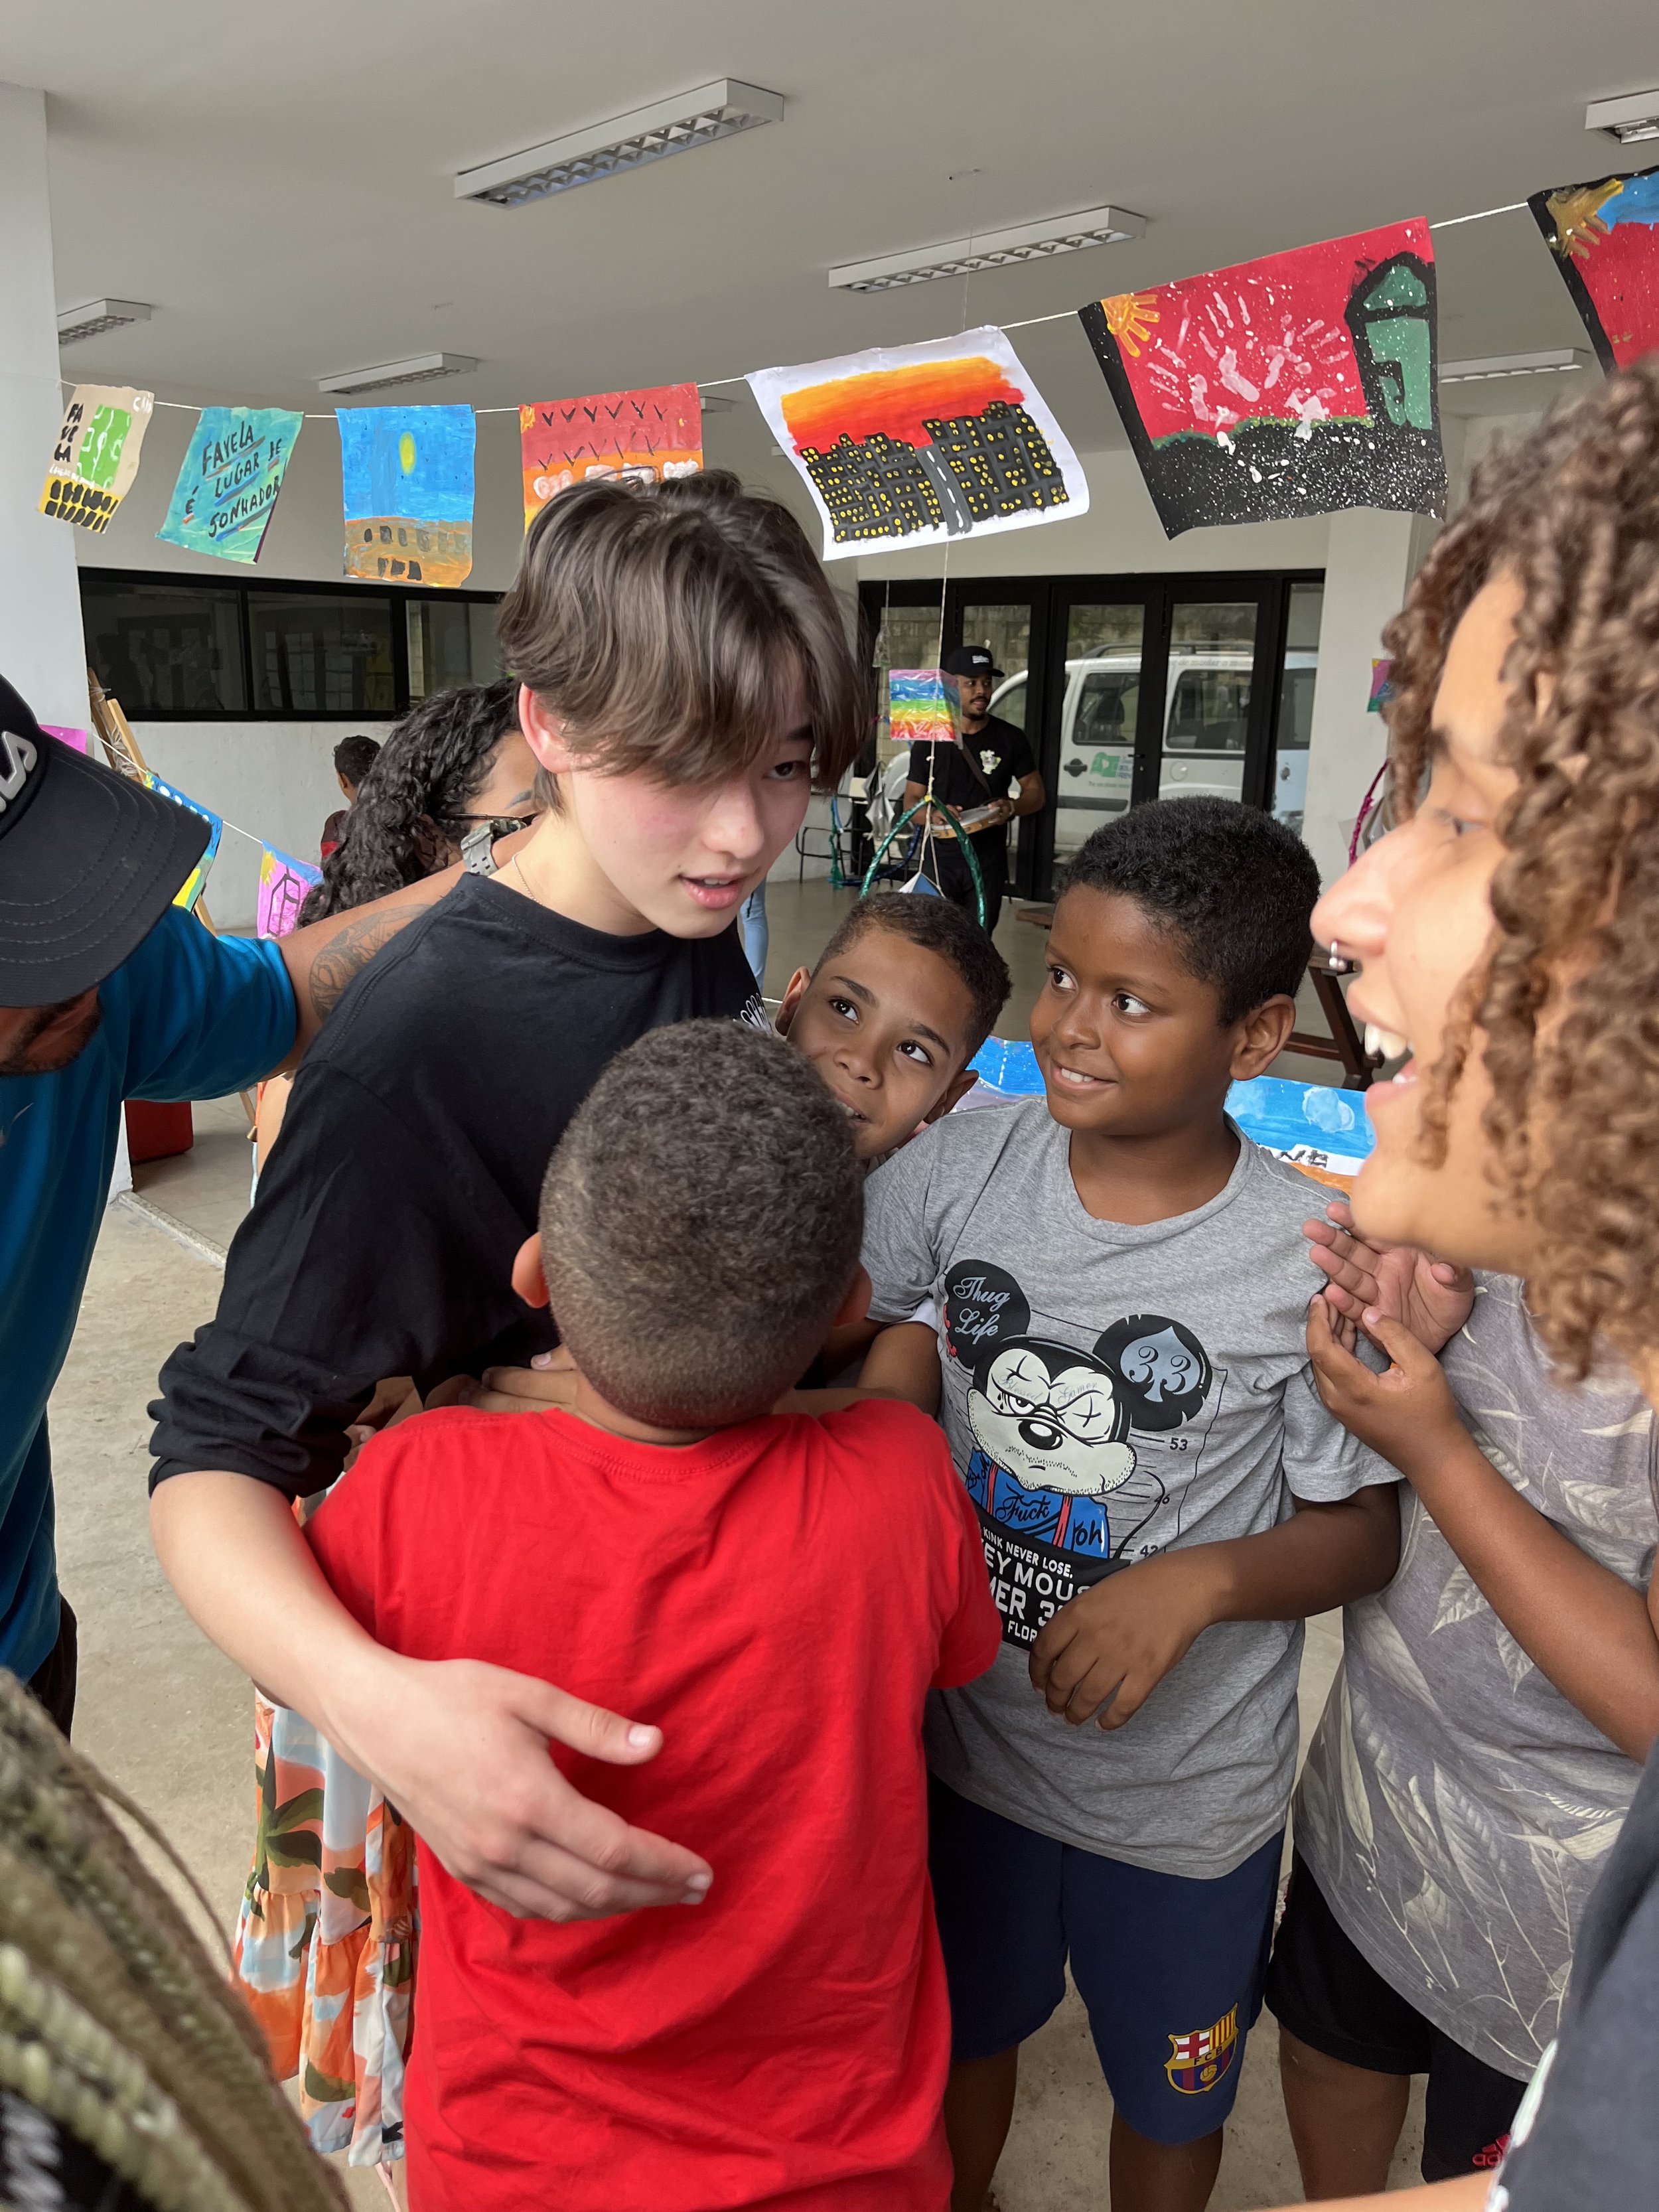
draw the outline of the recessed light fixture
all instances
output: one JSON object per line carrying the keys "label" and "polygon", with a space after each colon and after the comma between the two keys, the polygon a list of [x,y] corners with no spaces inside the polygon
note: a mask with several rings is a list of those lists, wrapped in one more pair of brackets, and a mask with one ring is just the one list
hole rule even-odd
{"label": "recessed light fixture", "polygon": [[1437,372],[1442,385],[1528,375],[1569,372],[1589,366],[1589,354],[1583,349],[1565,348],[1523,354],[1443,362]]}
{"label": "recessed light fixture", "polygon": [[417,356],[404,360],[335,373],[317,380],[317,389],[324,393],[354,394],[471,373],[480,364],[475,357],[439,352]]}
{"label": "recessed light fixture", "polygon": [[1594,101],[1586,106],[1585,129],[1606,132],[1623,145],[1659,139],[1659,88]]}
{"label": "recessed light fixture", "polygon": [[59,313],[57,319],[59,346],[75,343],[115,328],[151,319],[152,306],[134,301],[106,298],[93,301]]}
{"label": "recessed light fixture", "polygon": [[781,94],[729,78],[565,135],[514,155],[464,171],[454,177],[454,196],[512,208],[659,160],[781,118],[785,103]]}
{"label": "recessed light fixture", "polygon": [[872,292],[947,277],[1140,237],[1146,228],[1143,216],[1112,207],[1101,207],[1012,228],[982,233],[927,247],[830,268],[828,280],[831,288]]}

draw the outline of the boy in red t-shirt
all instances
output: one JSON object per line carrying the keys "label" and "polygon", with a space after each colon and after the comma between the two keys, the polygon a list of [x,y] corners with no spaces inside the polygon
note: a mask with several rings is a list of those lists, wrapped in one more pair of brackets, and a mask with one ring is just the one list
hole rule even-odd
{"label": "boy in red t-shirt", "polygon": [[643,1766],[612,1767],[550,1748],[583,1793],[702,1853],[715,1873],[700,1905],[557,1925],[512,1917],[454,1880],[422,1845],[420,2016],[405,2101],[412,2212],[774,2207],[796,2212],[944,2212],[951,2176],[939,2118],[951,2043],[947,2002],[926,1869],[926,1784],[919,1730],[927,1689],[965,1684],[993,1662],[1000,1639],[975,1522],[939,1431],[911,1406],[869,1400],[817,1419],[769,1413],[836,1320],[859,1310],[862,1181],[845,1114],[803,1058],[743,1024],[699,1021],[653,1032],[613,1060],[566,1131],[547,1173],[539,1227],[514,1269],[520,1294],[539,1297],[541,1274],[580,1376],[575,1407],[506,1422],[466,1409],[426,1413],[370,1442],[306,1531],[332,1588],[379,1642],[418,1659],[487,1661],[659,1722],[664,1747]]}

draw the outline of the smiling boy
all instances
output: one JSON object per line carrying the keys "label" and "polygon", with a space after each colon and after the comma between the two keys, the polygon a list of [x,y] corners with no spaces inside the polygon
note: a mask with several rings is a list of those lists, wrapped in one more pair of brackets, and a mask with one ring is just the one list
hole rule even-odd
{"label": "smiling boy", "polygon": [[1031,1018],[1048,1100],[945,1121],[871,1179],[865,1252],[876,1316],[902,1321],[930,1297],[939,1308],[944,1427],[980,1521],[1005,1644],[981,1684],[935,1700],[929,1723],[934,1883],[952,1996],[955,2047],[947,2118],[957,2172],[954,2212],[980,2212],[1007,2130],[1021,2044],[1059,2004],[1068,1954],[1113,2095],[1112,2197],[1152,2212],[1200,2212],[1212,2187],[1243,2039],[1258,2010],[1296,1744],[1295,1692],[1304,1616],[1382,1586],[1398,1555],[1393,1470],[1340,1430],[1313,1389],[1305,1346],[1307,1183],[1243,1137],[1224,1110],[1229,1084],[1262,1073],[1289,1036],[1318,883],[1306,848],[1266,815],[1226,802],[1190,799],[1139,808],[1090,838],[1070,872],[1048,941],[1048,979]]}
{"label": "smiling boy", "polygon": [[1011,985],[1007,965],[989,939],[963,910],[939,899],[888,892],[871,894],[852,908],[830,938],[815,969],[797,968],[786,989],[775,1025],[813,1066],[849,1115],[859,1158],[875,1164],[953,1108],[975,1082],[969,1063],[983,1044],[1007,999]]}

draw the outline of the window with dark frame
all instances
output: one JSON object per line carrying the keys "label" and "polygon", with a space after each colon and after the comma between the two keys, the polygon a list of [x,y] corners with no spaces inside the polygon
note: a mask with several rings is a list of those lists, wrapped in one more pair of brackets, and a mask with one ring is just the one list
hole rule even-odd
{"label": "window with dark frame", "polygon": [[313,584],[257,577],[199,578],[86,567],[79,574],[88,663],[131,720],[349,720],[397,718],[422,699],[459,684],[494,682],[501,673],[495,635],[500,594]]}

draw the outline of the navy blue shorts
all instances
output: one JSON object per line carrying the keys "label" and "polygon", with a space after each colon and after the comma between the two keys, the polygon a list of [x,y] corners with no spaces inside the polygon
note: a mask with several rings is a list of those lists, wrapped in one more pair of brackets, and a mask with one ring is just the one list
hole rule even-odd
{"label": "navy blue shorts", "polygon": [[1093,2039],[1115,2106],[1139,2135],[1169,2146],[1209,2136],[1226,2120],[1237,2094],[1244,2039],[1259,2013],[1273,1918],[1283,1838],[1276,1836],[1228,1875],[1207,1881],[1152,1872],[1055,1841],[974,1804],[930,1778],[930,1865],[952,2010],[954,2062],[986,2058],[1021,2044],[1043,2025],[1063,2000],[1066,1960],[1088,2011]]}

